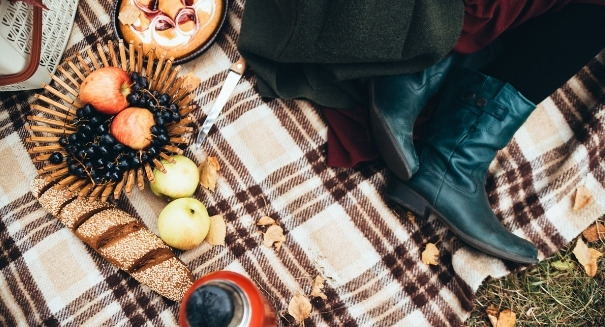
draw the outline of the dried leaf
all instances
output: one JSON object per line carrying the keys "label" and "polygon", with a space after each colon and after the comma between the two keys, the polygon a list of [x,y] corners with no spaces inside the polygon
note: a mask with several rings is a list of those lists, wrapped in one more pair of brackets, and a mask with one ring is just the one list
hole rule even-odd
{"label": "dried leaf", "polygon": [[499,310],[495,305],[491,304],[485,310],[489,320],[493,327],[496,327],[497,325],[498,320]]}
{"label": "dried leaf", "polygon": [[312,310],[312,306],[308,298],[303,295],[299,293],[294,297],[290,301],[288,307],[288,312],[296,321],[300,323],[304,321],[310,314]]}
{"label": "dried leaf", "polygon": [[567,271],[575,269],[576,265],[575,266],[574,262],[568,260],[564,260],[564,261],[559,260],[551,263],[551,266],[560,271]]}
{"label": "dried leaf", "polygon": [[132,25],[133,23],[137,21],[141,12],[140,11],[137,7],[131,4],[128,4],[122,8],[119,13],[118,18],[121,23],[125,25]]}
{"label": "dried leaf", "polygon": [[276,225],[271,225],[264,234],[263,246],[270,247],[275,243],[276,250],[280,251],[279,250],[279,249],[285,240],[285,236],[283,234],[283,230],[280,226]]}
{"label": "dried leaf", "polygon": [[439,251],[435,244],[431,243],[427,243],[425,250],[422,252],[421,257],[422,262],[428,265],[438,265],[437,261],[439,256]]}
{"label": "dried leaf", "polygon": [[416,216],[410,211],[406,211],[406,216],[409,221],[413,224],[415,224],[415,222]]}
{"label": "dried leaf", "polygon": [[201,81],[201,80],[198,76],[191,72],[188,72],[183,78],[183,82],[182,87],[184,88],[189,92],[193,91],[195,89],[200,85]]}
{"label": "dried leaf", "polygon": [[216,184],[218,177],[218,171],[220,170],[220,166],[217,158],[215,157],[209,156],[202,164],[200,168],[200,185],[209,190],[214,192],[216,188]]}
{"label": "dried leaf", "polygon": [[599,241],[597,240],[604,239],[605,237],[605,226],[599,222],[596,222],[596,223],[592,225],[583,232],[582,234],[586,239],[589,243]]}
{"label": "dried leaf", "polygon": [[577,188],[574,201],[573,207],[573,211],[577,211],[580,210],[586,206],[592,199],[592,193],[585,186],[581,186]]}
{"label": "dried leaf", "polygon": [[207,236],[205,240],[212,245],[225,245],[226,229],[226,224],[222,215],[216,215],[210,217],[210,228]]}
{"label": "dried leaf", "polygon": [[514,326],[516,322],[516,314],[512,311],[508,309],[507,310],[503,310],[498,316],[496,327],[514,327]]}
{"label": "dried leaf", "polygon": [[586,273],[589,277],[594,277],[597,272],[597,261],[600,256],[602,256],[602,253],[595,249],[589,248],[584,242],[581,238],[579,238],[573,252],[577,259],[579,263],[583,265]]}
{"label": "dried leaf", "polygon": [[42,0],[8,0],[13,4],[17,2],[17,1],[21,1],[31,5],[40,7],[48,10],[48,8],[44,5]]}
{"label": "dried leaf", "polygon": [[274,219],[268,216],[263,216],[258,220],[257,225],[262,226],[270,225],[274,225],[276,222]]}
{"label": "dried leaf", "polygon": [[327,295],[324,294],[322,290],[323,290],[324,286],[324,279],[320,276],[316,276],[316,277],[314,281],[310,295],[313,297],[320,297],[325,300],[327,299]]}

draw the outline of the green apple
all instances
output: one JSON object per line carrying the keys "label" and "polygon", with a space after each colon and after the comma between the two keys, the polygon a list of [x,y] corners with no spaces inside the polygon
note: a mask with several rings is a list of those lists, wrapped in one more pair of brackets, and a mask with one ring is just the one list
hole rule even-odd
{"label": "green apple", "polygon": [[168,203],[159,214],[157,225],[160,238],[168,245],[181,250],[188,250],[193,248],[200,244],[206,237],[209,231],[210,225],[210,219],[206,208],[203,203],[194,198],[179,198]]}
{"label": "green apple", "polygon": [[173,155],[174,163],[164,159],[161,162],[166,170],[165,173],[155,168],[153,169],[154,181],[150,185],[152,192],[156,195],[164,195],[174,199],[192,196],[194,193],[199,183],[200,175],[198,167],[192,160],[185,156],[181,155]]}

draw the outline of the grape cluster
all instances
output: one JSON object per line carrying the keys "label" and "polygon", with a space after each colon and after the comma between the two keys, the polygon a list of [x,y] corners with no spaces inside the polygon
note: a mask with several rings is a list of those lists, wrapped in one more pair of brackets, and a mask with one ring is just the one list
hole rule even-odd
{"label": "grape cluster", "polygon": [[69,173],[80,178],[88,178],[96,184],[104,184],[121,180],[125,172],[138,168],[158,157],[162,147],[170,142],[167,125],[181,120],[178,106],[171,102],[171,97],[167,94],[161,94],[157,91],[149,91],[147,78],[137,73],[131,73],[133,84],[131,88],[132,92],[127,97],[130,106],[145,108],[153,112],[155,123],[150,129],[153,138],[151,143],[146,149],[136,150],[118,142],[110,132],[110,126],[113,116],[102,114],[88,104],[77,110],[73,123],[77,128],[73,134],[64,135],[59,138],[59,143],[67,154],[65,158],[61,152],[55,152],[50,155],[49,162],[59,164],[65,160]]}

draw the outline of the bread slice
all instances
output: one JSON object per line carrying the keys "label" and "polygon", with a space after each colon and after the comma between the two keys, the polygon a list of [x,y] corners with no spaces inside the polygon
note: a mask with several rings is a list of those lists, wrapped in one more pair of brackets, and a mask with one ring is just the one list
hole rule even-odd
{"label": "bread slice", "polygon": [[112,264],[130,274],[137,280],[168,299],[175,301],[181,301],[185,293],[193,283],[194,277],[187,267],[161,239],[136,218],[112,204],[77,198],[77,194],[73,194],[65,188],[59,188],[46,181],[41,177],[37,177],[32,184],[32,193],[38,197],[39,201],[44,208],[58,219],[76,235]]}
{"label": "bread slice", "polygon": [[56,217],[67,227],[73,230],[77,229],[83,222],[88,221],[91,216],[108,209],[115,208],[115,206],[107,202],[94,201],[92,202],[87,199],[82,199],[76,198],[64,206]]}
{"label": "bread slice", "polygon": [[166,260],[150,265],[146,265],[142,268],[131,273],[132,276],[141,283],[146,284],[157,292],[162,294],[166,297],[173,300],[178,301],[182,300],[184,294],[183,290],[187,290],[191,285],[190,280],[193,280],[193,276],[183,263],[177,257],[173,257]]}

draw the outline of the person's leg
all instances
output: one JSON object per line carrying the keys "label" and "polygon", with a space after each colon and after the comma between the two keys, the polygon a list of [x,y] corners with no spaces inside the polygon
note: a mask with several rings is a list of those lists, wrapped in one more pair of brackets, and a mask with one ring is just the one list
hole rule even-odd
{"label": "person's leg", "polygon": [[605,6],[582,4],[569,5],[562,9],[533,19],[516,28],[505,33],[502,37],[505,43],[505,48],[495,61],[480,71],[485,74],[507,82],[512,85],[526,97],[536,103],[541,102],[576,73],[590,60],[605,48]]}
{"label": "person's leg", "polygon": [[514,134],[535,108],[535,103],[540,102],[564,83],[601,50],[605,47],[605,7],[572,5],[562,10],[528,22],[506,35],[506,46],[497,59],[490,64],[477,70],[461,67],[454,70],[443,85],[444,92],[437,109],[428,125],[426,136],[419,141],[416,148],[419,154],[419,171],[405,182],[394,177],[390,178],[386,196],[423,216],[432,211],[449,226],[453,233],[468,244],[491,255],[516,262],[533,263],[537,262],[537,249],[529,242],[514,235],[503,226],[493,212],[485,191],[487,168],[499,150],[506,146]]}

